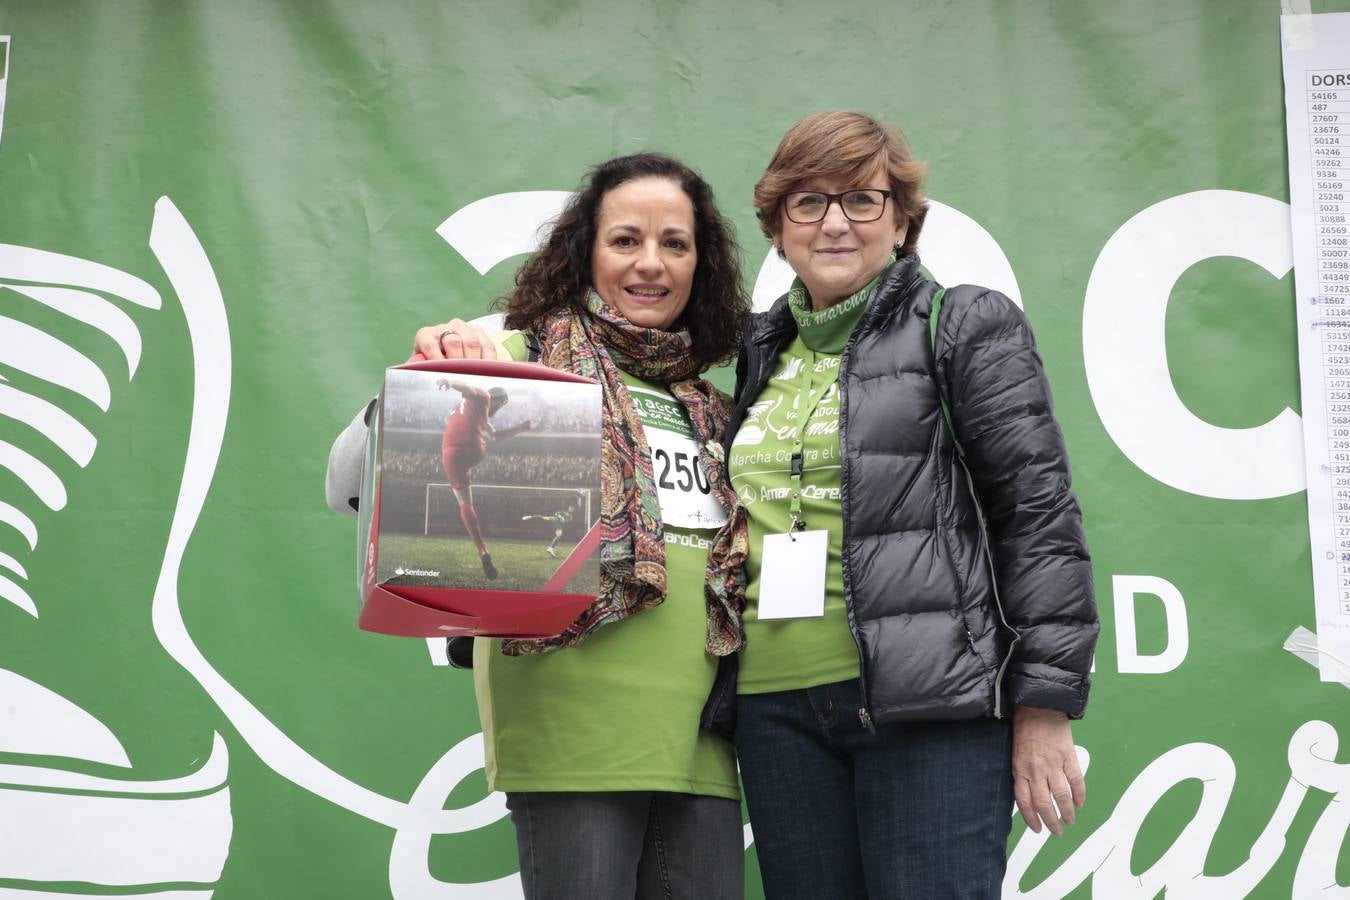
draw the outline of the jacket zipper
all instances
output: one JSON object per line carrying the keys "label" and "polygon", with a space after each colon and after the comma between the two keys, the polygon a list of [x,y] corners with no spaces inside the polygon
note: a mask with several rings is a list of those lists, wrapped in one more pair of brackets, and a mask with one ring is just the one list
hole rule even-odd
{"label": "jacket zipper", "polygon": [[[870,734],[875,734],[875,727],[867,703],[867,668],[864,656],[851,597],[847,548],[849,533],[849,456],[846,450],[847,415],[848,409],[847,388],[848,361],[856,338],[857,326],[841,351],[838,381],[838,389],[840,401],[839,428],[841,475],[841,570],[843,582],[843,597],[847,621],[858,652],[860,703],[857,713],[861,724]],[[865,318],[872,300],[870,296],[861,315]]]}
{"label": "jacket zipper", "polygon": [[[842,529],[841,546],[847,549],[849,529],[848,455],[844,450],[848,404],[846,390],[847,362],[852,343],[851,337],[841,354],[839,375],[840,419],[838,432],[841,444],[841,525]],[[875,734],[875,727],[867,703],[867,670],[857,626],[849,585],[849,568],[847,552],[840,554],[843,583],[843,596],[847,622],[857,650],[859,659],[859,675],[860,705],[857,712],[861,724],[871,733]]]}

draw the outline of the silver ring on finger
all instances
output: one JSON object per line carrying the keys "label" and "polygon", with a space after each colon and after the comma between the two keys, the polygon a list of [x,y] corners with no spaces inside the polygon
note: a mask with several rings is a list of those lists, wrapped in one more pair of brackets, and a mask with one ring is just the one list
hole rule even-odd
{"label": "silver ring on finger", "polygon": [[455,334],[454,329],[448,328],[441,331],[438,336],[438,342],[443,341],[446,336]]}

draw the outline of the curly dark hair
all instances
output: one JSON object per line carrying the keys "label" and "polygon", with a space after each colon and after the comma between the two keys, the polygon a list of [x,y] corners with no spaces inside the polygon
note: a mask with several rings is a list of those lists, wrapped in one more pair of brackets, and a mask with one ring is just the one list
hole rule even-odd
{"label": "curly dark hair", "polygon": [[696,171],[672,157],[656,153],[641,153],[608,160],[591,169],[553,224],[540,247],[516,273],[513,291],[498,300],[497,306],[505,310],[507,328],[532,330],[549,314],[566,305],[580,311],[591,288],[591,259],[603,197],[610,191],[630,181],[648,177],[665,178],[679,186],[693,203],[697,262],[689,303],[677,323],[690,331],[693,353],[701,369],[729,360],[739,348],[741,320],[750,308],[744,292],[733,226],[718,211],[709,185]]}

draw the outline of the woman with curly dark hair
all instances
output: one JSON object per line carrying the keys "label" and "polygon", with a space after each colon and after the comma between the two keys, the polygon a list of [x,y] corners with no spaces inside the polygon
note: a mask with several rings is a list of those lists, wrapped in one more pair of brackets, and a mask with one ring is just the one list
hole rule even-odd
{"label": "woman with curly dark hair", "polygon": [[[505,792],[517,835],[522,882],[529,898],[741,897],[744,859],[736,766],[730,741],[699,728],[700,711],[713,685],[718,658],[739,649],[745,524],[720,531],[736,506],[721,453],[729,406],[700,373],[735,353],[746,306],[732,229],[716,209],[708,184],[687,166],[667,156],[645,153],[607,161],[592,171],[554,224],[539,250],[522,266],[504,303],[508,331],[491,337],[459,320],[419,329],[414,339],[414,356],[524,359],[533,344],[543,364],[594,378],[603,391],[601,597],[561,635],[547,640],[475,641],[473,665],[491,787]],[[719,587],[704,593],[705,576]]]}
{"label": "woman with curly dark hair", "polygon": [[[731,226],[720,216],[708,184],[695,171],[666,155],[646,153],[613,159],[596,167],[554,222],[540,249],[516,272],[514,289],[498,303],[505,308],[507,328],[532,330],[560,307],[581,312],[593,288],[627,315],[635,309],[627,292],[620,290],[611,298],[595,283],[593,268],[602,248],[597,241],[604,198],[618,187],[638,188],[638,183],[652,178],[652,185],[676,185],[693,211],[693,284],[681,303],[664,304],[689,334],[688,352],[699,362],[699,371],[728,360],[738,351],[741,320],[747,310],[741,286],[738,253]],[[456,340],[450,324],[420,330],[414,342],[414,352],[445,353]],[[439,346],[437,338],[446,340],[446,347]]]}

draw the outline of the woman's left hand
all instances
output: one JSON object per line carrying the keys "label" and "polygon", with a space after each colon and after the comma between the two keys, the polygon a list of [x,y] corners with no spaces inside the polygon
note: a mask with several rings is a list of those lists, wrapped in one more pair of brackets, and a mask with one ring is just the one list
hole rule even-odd
{"label": "woman's left hand", "polygon": [[1012,772],[1016,804],[1028,826],[1034,832],[1040,833],[1042,823],[1056,836],[1063,835],[1063,824],[1072,825],[1075,820],[1075,810],[1085,803],[1085,783],[1077,758],[1068,717],[1062,711],[1016,705],[1013,716]]}

